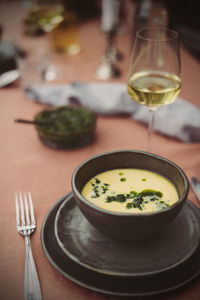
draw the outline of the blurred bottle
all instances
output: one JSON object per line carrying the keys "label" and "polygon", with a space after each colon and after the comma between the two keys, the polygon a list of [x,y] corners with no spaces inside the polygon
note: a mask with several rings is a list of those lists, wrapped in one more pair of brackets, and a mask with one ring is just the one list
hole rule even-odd
{"label": "blurred bottle", "polygon": [[95,18],[100,14],[99,9],[98,0],[86,0],[82,1],[78,0],[62,0],[63,5],[65,9],[64,14],[64,18],[62,22],[57,27],[52,30],[51,34],[52,46],[54,50],[59,53],[66,53],[72,55],[76,55],[81,51],[82,47],[80,42],[80,38],[79,34],[80,30],[80,26],[86,21],[86,22]]}
{"label": "blurred bottle", "polygon": [[161,0],[155,0],[151,2],[153,3],[152,4],[150,12],[149,22],[149,26],[158,27],[168,27],[168,13],[165,1]]}
{"label": "blurred bottle", "polygon": [[75,13],[69,9],[66,8],[64,13],[64,17],[62,22],[56,27],[51,31],[51,39],[52,47],[55,52],[62,53],[66,53],[71,55],[75,55],[79,53],[81,49],[81,47],[79,37],[79,24],[78,19]]}
{"label": "blurred bottle", "polygon": [[[142,1],[137,1],[136,4],[137,5],[134,18],[134,28],[133,33],[134,31],[133,39],[135,39],[135,35],[137,31],[141,28],[146,27],[148,26],[148,22],[151,8],[152,2],[151,0],[140,0]],[[133,41],[134,43],[134,40]]]}
{"label": "blurred bottle", "polygon": [[137,1],[137,6],[134,19],[133,38],[133,43],[134,41],[136,32],[140,29],[146,27],[167,27],[168,25],[168,14],[165,1],[163,0],[140,0],[142,1]]}

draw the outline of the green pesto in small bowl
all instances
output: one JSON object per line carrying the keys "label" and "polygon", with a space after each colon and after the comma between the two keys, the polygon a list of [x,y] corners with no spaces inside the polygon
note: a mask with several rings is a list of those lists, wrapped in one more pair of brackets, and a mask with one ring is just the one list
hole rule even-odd
{"label": "green pesto in small bowl", "polygon": [[85,146],[93,142],[95,138],[96,122],[96,117],[95,113],[83,107],[69,106],[63,106],[53,109],[44,110],[40,112],[35,116],[35,120],[38,124],[36,127],[40,140],[46,145],[53,148],[58,149],[71,149],[80,147]]}

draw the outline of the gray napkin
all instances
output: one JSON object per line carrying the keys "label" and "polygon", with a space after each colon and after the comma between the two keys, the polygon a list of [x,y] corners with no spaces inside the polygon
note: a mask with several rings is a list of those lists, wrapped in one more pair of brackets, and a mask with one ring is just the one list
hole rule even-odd
{"label": "gray napkin", "polygon": [[[127,93],[127,86],[123,83],[92,83],[74,82],[70,84],[60,85],[36,85],[27,87],[25,91],[30,98],[41,103],[48,104],[53,106],[70,105],[76,104],[89,108],[98,114],[107,115],[125,114],[137,121],[147,124],[148,120],[148,108],[130,99]],[[190,103],[180,98],[178,98],[174,103],[158,108],[158,109],[155,115],[154,130],[170,137],[176,138],[185,142],[195,142],[200,141],[200,110]]]}

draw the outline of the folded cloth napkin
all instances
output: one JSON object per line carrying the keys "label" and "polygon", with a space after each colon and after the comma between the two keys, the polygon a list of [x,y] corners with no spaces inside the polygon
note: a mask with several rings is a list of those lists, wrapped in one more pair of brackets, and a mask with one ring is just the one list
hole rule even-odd
{"label": "folded cloth napkin", "polygon": [[[70,105],[74,104],[84,106],[92,110],[98,114],[107,115],[125,114],[138,121],[147,124],[148,122],[148,108],[130,99],[127,93],[127,86],[123,83],[92,83],[74,82],[70,84],[60,85],[36,85],[27,87],[25,91],[30,98],[44,104],[48,104],[53,106]],[[187,143],[200,141],[200,109],[199,109],[190,103],[180,98],[178,98],[174,103],[164,106],[159,107],[155,115],[154,130],[170,137],[176,138]]]}

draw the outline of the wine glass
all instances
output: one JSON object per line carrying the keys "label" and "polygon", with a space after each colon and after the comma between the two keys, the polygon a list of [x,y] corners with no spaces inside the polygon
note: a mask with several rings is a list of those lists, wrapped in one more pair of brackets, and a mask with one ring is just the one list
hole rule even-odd
{"label": "wine glass", "polygon": [[120,56],[115,46],[117,30],[118,30],[119,20],[119,15],[120,1],[118,0],[102,0],[101,4],[102,8],[102,12],[101,13],[102,17],[101,22],[101,30],[104,36],[106,41],[106,45],[105,52],[102,59],[102,63],[98,66],[95,72],[95,76],[99,79],[104,80],[108,80],[112,78],[116,77],[120,75],[120,71],[119,70],[114,64],[119,58]]}
{"label": "wine glass", "polygon": [[151,136],[153,131],[154,115],[158,107],[172,103],[175,101],[181,89],[180,66],[180,46],[179,35],[176,31],[165,28],[150,27],[148,28],[142,28],[137,31],[135,42],[133,49],[128,77],[128,93],[131,98],[141,104],[147,106],[149,110],[148,133],[148,148],[150,149]]}

